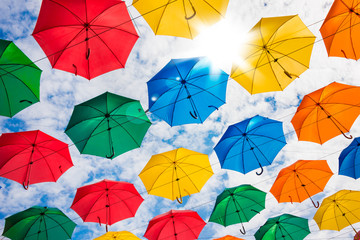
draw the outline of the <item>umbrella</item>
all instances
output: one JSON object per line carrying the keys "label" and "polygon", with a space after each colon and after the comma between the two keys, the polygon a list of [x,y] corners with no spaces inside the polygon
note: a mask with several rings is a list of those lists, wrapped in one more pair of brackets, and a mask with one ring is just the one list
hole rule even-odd
{"label": "umbrella", "polygon": [[355,235],[353,239],[354,240],[360,240],[360,231],[358,231]]}
{"label": "umbrella", "polygon": [[139,240],[141,239],[135,236],[135,235],[130,232],[126,231],[123,231],[115,232],[110,231],[105,234],[101,236],[94,239],[95,240]]}
{"label": "umbrella", "polygon": [[220,238],[212,239],[215,240],[243,240],[245,239],[235,237],[230,235],[226,235],[226,236]]}
{"label": "umbrella", "polygon": [[0,39],[0,78],[1,82],[0,95],[0,115],[11,117],[25,108],[39,101],[39,91],[41,70],[12,42]]}
{"label": "umbrella", "polygon": [[358,44],[360,37],[359,33],[360,29],[359,22],[359,17],[360,9],[359,5],[360,1],[358,0],[335,0],[333,4],[320,29],[321,34],[327,50],[329,56],[343,57],[358,60],[360,57],[360,44]]}
{"label": "umbrella", "polygon": [[227,188],[217,197],[215,205],[210,217],[209,221],[218,223],[226,227],[233,224],[241,223],[243,229],[239,231],[245,235],[245,229],[242,223],[250,221],[254,216],[260,212],[265,209],[265,201],[266,193],[250,185],[241,185],[236,187],[231,188]]}
{"label": "umbrella", "polygon": [[204,57],[196,57],[198,58],[176,59],[172,60],[151,79],[147,82],[149,95],[149,110],[156,115],[167,122],[171,126],[192,123],[202,123],[212,112],[216,110],[225,103],[225,98],[228,75],[220,69],[214,66],[208,58]]}
{"label": "umbrella", "polygon": [[23,185],[26,190],[29,185],[42,182],[56,182],[59,177],[73,165],[67,144],[56,139],[38,130],[34,131],[30,131],[13,133],[3,133],[0,137],[0,176],[13,180]]}
{"label": "umbrella", "polygon": [[345,190],[341,190],[336,193],[324,199],[320,207],[315,214],[314,218],[320,230],[335,230],[339,231],[344,228],[350,225],[356,234],[357,232],[352,224],[360,222],[360,210],[359,206],[360,200],[360,191]]}
{"label": "umbrella", "polygon": [[99,182],[78,188],[71,207],[83,220],[85,222],[98,222],[101,226],[101,223],[106,224],[106,231],[108,231],[108,226],[119,221],[127,218],[134,217],[138,208],[143,201],[143,199],[136,190],[133,184],[125,182],[106,180],[106,179]]}
{"label": "umbrella", "polygon": [[334,137],[342,134],[346,137],[351,139],[351,136],[346,136],[345,133],[349,132],[352,125],[360,113],[360,104],[358,97],[360,94],[360,87],[334,82],[309,94],[305,95],[291,121],[298,137],[299,141],[309,141],[322,144]]}
{"label": "umbrella", "polygon": [[360,157],[359,153],[360,143],[360,139],[359,137],[354,139],[350,145],[342,151],[339,157],[339,175],[343,175],[351,177],[357,180],[360,176]]}
{"label": "umbrella", "polygon": [[139,101],[107,92],[94,98],[75,106],[75,107],[65,132],[71,139],[82,154],[88,154],[105,157],[112,159],[119,155],[132,149],[140,147],[143,138],[151,124],[139,102]]}
{"label": "umbrella", "polygon": [[159,215],[150,220],[148,226],[144,235],[148,240],[160,240],[164,239],[171,240],[190,240],[197,239],[199,235],[203,228],[206,224],[200,216],[195,211],[187,210],[170,210],[169,212]]}
{"label": "umbrella", "polygon": [[301,240],[305,238],[310,232],[308,224],[308,220],[306,219],[289,214],[282,214],[282,215],[268,219],[264,225],[259,228],[255,235],[256,240],[268,240],[272,239],[293,240]]}
{"label": "umbrella", "polygon": [[315,208],[319,208],[319,201],[316,205],[311,197],[312,196],[324,190],[325,186],[333,174],[333,173],[329,167],[326,160],[299,160],[291,165],[287,167],[282,169],[279,173],[270,191],[279,202],[301,202],[308,198],[310,198]]}
{"label": "umbrella", "polygon": [[36,206],[33,207],[8,217],[5,220],[5,226],[2,235],[7,237],[13,240],[36,239],[61,240],[71,239],[72,234],[76,225],[76,224],[67,217],[63,212],[56,208],[52,208]]}
{"label": "umbrella", "polygon": [[110,0],[106,1],[100,0],[71,1],[65,0],[43,0],[40,11],[34,31],[33,36],[47,56],[53,68],[59,69],[79,75],[90,80],[91,79],[107,72],[124,67],[127,59],[138,37],[137,33],[131,20],[124,1],[118,0]]}
{"label": "umbrella", "polygon": [[230,77],[232,78],[245,88],[248,92],[252,94],[275,91],[282,91],[294,80],[299,77],[302,73],[308,69],[313,45],[316,38],[297,15],[290,16],[263,18],[249,31],[249,40],[242,49],[240,55],[241,61],[233,63]]}
{"label": "umbrella", "polygon": [[202,28],[213,24],[222,19],[226,12],[229,0],[214,0],[210,1],[200,0],[187,0],[183,1],[171,0],[173,1],[165,0],[159,0],[155,1],[151,0],[134,0],[133,5],[147,22],[156,35],[165,35],[181,37],[193,39],[194,37],[198,35]]}
{"label": "umbrella", "polygon": [[260,116],[258,115],[230,126],[228,128],[214,149],[219,159],[222,168],[235,170],[245,174],[260,167],[261,171],[258,175],[262,174],[264,166],[270,165],[278,153],[286,144],[281,122]]}
{"label": "umbrella", "polygon": [[199,192],[207,181],[213,174],[211,166],[209,162],[208,155],[200,153],[183,148],[179,148],[174,150],[152,156],[151,158],[139,175],[146,188],[148,193],[150,194],[159,196],[173,200],[177,199],[178,203],[182,203],[182,197]]}

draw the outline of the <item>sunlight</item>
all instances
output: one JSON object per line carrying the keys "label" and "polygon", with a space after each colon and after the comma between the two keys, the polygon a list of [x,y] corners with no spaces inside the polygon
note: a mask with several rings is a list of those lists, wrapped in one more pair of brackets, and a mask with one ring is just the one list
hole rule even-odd
{"label": "sunlight", "polygon": [[225,19],[212,26],[202,30],[201,33],[195,40],[197,44],[197,51],[201,54],[210,58],[215,64],[221,68],[226,71],[230,70],[233,62],[239,62],[239,53],[245,41],[248,33],[248,29],[244,29],[241,25],[235,25],[228,20]]}

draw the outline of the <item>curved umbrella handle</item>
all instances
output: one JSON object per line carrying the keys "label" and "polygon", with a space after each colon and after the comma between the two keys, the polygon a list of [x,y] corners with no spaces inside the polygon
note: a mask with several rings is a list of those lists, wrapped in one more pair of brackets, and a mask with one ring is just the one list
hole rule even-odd
{"label": "curved umbrella handle", "polygon": [[101,226],[101,221],[99,216],[96,218],[98,218],[99,226]]}
{"label": "curved umbrella handle", "polygon": [[180,198],[176,197],[176,199],[180,205],[181,203],[182,205],[183,201],[182,196],[180,194]]}
{"label": "curved umbrella handle", "polygon": [[291,196],[289,194],[289,196],[291,203],[292,205],[293,203],[293,201]]}
{"label": "curved umbrella handle", "polygon": [[256,172],[256,173],[259,177],[263,172],[264,169],[263,168],[261,164],[260,163],[261,172],[260,173]]}
{"label": "curved umbrella handle", "polygon": [[21,100],[19,101],[20,103],[27,102],[31,104],[32,104],[34,103],[28,100],[24,99],[25,100]]}
{"label": "curved umbrella handle", "polygon": [[217,110],[219,110],[216,106],[212,105],[207,106],[210,107],[212,107],[216,109]]}
{"label": "curved umbrella handle", "polygon": [[313,204],[315,208],[319,208],[319,201],[317,201],[316,205],[315,202],[310,198],[312,202],[312,204]]}
{"label": "curved umbrella handle", "polygon": [[74,73],[76,77],[77,75],[77,68],[75,64],[72,64],[72,65],[75,69]]}
{"label": "curved umbrella handle", "polygon": [[23,184],[22,184],[24,189],[27,190],[28,190],[29,186],[27,182],[26,186],[24,181]]}
{"label": "curved umbrella handle", "polygon": [[242,224],[242,229],[239,229],[239,230],[244,236],[246,233],[246,231],[243,225]]}
{"label": "curved umbrella handle", "polygon": [[185,14],[185,19],[188,20],[193,19],[191,18],[195,17],[196,13],[196,11],[190,0],[189,1],[193,11],[193,14],[192,15],[188,17],[186,15],[186,11]]}
{"label": "curved umbrella handle", "polygon": [[115,153],[114,152],[113,146],[112,145],[111,150],[112,154],[110,156],[106,155],[106,158],[111,159],[113,158],[111,157],[113,157]]}
{"label": "curved umbrella handle", "polygon": [[354,137],[351,135],[348,136],[346,135],[342,132],[341,132],[344,137],[348,139],[352,139]]}
{"label": "curved umbrella handle", "polygon": [[190,115],[195,119],[199,118],[198,117],[195,111],[194,114],[190,111],[189,110]]}

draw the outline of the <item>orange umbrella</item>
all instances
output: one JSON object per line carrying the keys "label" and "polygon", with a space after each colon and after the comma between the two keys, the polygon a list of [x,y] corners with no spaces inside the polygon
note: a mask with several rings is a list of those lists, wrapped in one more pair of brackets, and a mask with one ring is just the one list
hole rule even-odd
{"label": "orange umbrella", "polygon": [[345,133],[349,132],[352,125],[360,113],[360,87],[333,82],[323,88],[304,96],[304,97],[294,116],[291,121],[294,127],[299,140],[300,141],[309,141],[322,144],[334,137],[342,134],[351,140],[352,136],[346,136]]}
{"label": "orange umbrella", "polygon": [[227,235],[225,236],[220,238],[212,239],[215,240],[243,240],[245,239],[235,237],[233,236]]}
{"label": "orange umbrella", "polygon": [[333,174],[326,161],[327,160],[299,160],[291,165],[287,167],[282,169],[279,173],[270,191],[279,202],[301,202],[308,198],[310,198],[314,206],[317,208],[319,207],[319,203],[315,204],[311,197],[312,196],[322,191],[330,178]]}
{"label": "orange umbrella", "polygon": [[320,30],[329,56],[343,57],[358,60],[360,56],[360,0],[335,0]]}

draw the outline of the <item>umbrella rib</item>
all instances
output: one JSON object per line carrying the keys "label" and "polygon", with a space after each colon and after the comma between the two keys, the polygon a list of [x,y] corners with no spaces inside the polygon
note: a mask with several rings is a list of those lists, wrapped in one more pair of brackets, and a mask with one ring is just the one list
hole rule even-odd
{"label": "umbrella rib", "polygon": [[274,52],[275,52],[280,55],[282,55],[281,58],[286,58],[286,57],[294,61],[303,66],[307,68],[308,68],[310,67],[293,58],[288,55],[290,54],[284,54],[273,49],[269,49]]}
{"label": "umbrella rib", "polygon": [[54,62],[52,66],[53,68],[57,63],[58,61],[61,57],[65,51],[66,50],[71,47],[75,46],[76,45],[70,46],[71,42],[75,40],[84,30],[86,28],[82,28],[65,46],[64,49],[58,51],[51,55],[54,55],[59,53],[59,56],[57,58]]}
{"label": "umbrella rib", "polygon": [[[281,85],[281,84],[278,79],[277,75],[274,70],[272,64],[273,60],[275,63],[275,58],[272,56],[270,52],[267,52],[265,54],[267,58],[268,62],[269,65],[274,77],[275,77],[276,81],[278,84],[281,90],[285,90],[284,89]],[[277,62],[281,68],[285,71],[287,71],[281,66],[283,65],[281,65]],[[270,56],[274,59],[269,59],[271,58],[268,56]],[[270,51],[272,49],[268,50]]]}
{"label": "umbrella rib", "polygon": [[[154,180],[152,185],[149,191],[147,192],[150,192],[153,188],[156,183],[159,179],[161,175],[171,167],[171,165],[168,166],[168,167],[163,170],[160,174],[158,174]],[[171,182],[164,184],[163,184],[158,187],[164,186],[168,184],[172,183],[172,180]]]}
{"label": "umbrella rib", "polygon": [[276,137],[272,137],[264,135],[252,134],[251,133],[249,134],[248,135],[261,137],[270,139],[274,141],[280,142],[281,143],[285,143],[286,145],[286,142],[284,142],[278,138],[281,138],[283,135],[280,136],[275,138]]}
{"label": "umbrella rib", "polygon": [[[106,192],[101,192],[98,198],[94,201],[93,202],[92,206],[90,206],[90,208],[87,212],[86,214],[85,212],[85,218],[84,222],[87,222],[85,221],[87,217],[91,214],[95,214],[97,212],[104,210],[104,207],[100,208],[101,209],[95,210],[93,212],[93,208],[98,201],[102,198],[105,193]],[[85,195],[81,198],[81,199],[87,196],[88,195],[89,195],[89,193]],[[78,202],[81,200],[79,199],[77,202]],[[105,209],[106,211],[106,206]],[[99,215],[98,217],[100,218]],[[82,217],[81,215],[80,217]]]}
{"label": "umbrella rib", "polygon": [[[54,181],[56,181],[56,179],[52,170],[49,164],[47,158],[46,160],[46,156],[43,155],[42,152],[37,149],[39,153],[39,154],[42,156],[42,160],[43,158],[50,171]],[[39,159],[37,159],[38,162],[41,158]],[[35,147],[34,148],[35,150]]]}
{"label": "umbrella rib", "polygon": [[[118,124],[118,126],[120,126],[130,137],[137,146],[140,147],[141,143],[139,144],[135,139],[131,133],[130,135],[130,132],[122,125],[131,122],[130,120],[126,122],[122,123],[120,123],[116,120],[112,118],[112,120]],[[146,122],[148,121],[143,121]]]}
{"label": "umbrella rib", "polygon": [[[60,226],[71,240],[71,235],[69,235],[65,228],[56,220],[48,215],[47,213],[46,215],[43,215],[49,218],[58,224],[58,226]],[[72,221],[71,220],[64,223],[69,223],[70,222],[71,224]],[[45,224],[45,220],[44,218],[44,222]],[[47,231],[46,232],[47,234]]]}
{"label": "umbrella rib", "polygon": [[[53,2],[53,3],[58,5],[62,7],[74,16],[76,20],[77,19],[81,24],[84,24],[84,21],[78,16],[68,8],[65,6],[53,0],[48,0],[52,2]],[[85,0],[85,4],[86,2],[86,0]]]}
{"label": "umbrella rib", "polygon": [[[118,204],[121,202],[123,202],[123,203],[132,215],[133,216],[135,216],[136,212],[134,214],[126,202],[119,196],[115,193],[113,193],[113,196],[117,197],[120,201],[115,201],[117,202],[113,203],[113,205]],[[132,192],[128,191],[125,191],[132,194],[132,196],[125,199],[125,200],[128,199],[133,198],[138,196]],[[109,204],[110,206],[110,202],[109,200]],[[126,190],[121,190],[124,191]],[[110,208],[109,211],[110,213]]]}
{"label": "umbrella rib", "polygon": [[[300,37],[295,37],[287,38],[282,40],[276,41],[278,42],[273,42],[267,46],[272,47],[274,45],[278,45],[274,47],[275,49],[276,48],[283,43],[290,40],[302,39],[313,38],[315,39],[317,37],[313,36],[302,36]],[[272,51],[274,49],[272,48],[271,48]]]}
{"label": "umbrella rib", "polygon": [[[198,192],[200,192],[201,188],[200,191],[197,186],[189,176],[189,174],[188,174],[184,171],[180,165],[178,165],[178,167],[185,175],[190,181],[194,187],[195,187]],[[202,167],[201,169],[203,169]]]}
{"label": "umbrella rib", "polygon": [[[342,26],[347,18],[349,17],[349,14],[347,14],[344,18],[342,22],[340,23],[335,31],[330,35],[325,37],[336,36],[334,35],[338,34],[339,31]],[[331,38],[330,47],[330,51],[331,49],[333,44],[332,43],[334,39],[334,37]]]}
{"label": "umbrella rib", "polygon": [[[156,28],[155,34],[156,36],[159,29],[160,25],[160,23],[165,13],[167,6],[170,4],[171,0],[167,0],[169,1],[163,6],[163,10],[160,17]],[[176,1],[178,0],[174,0]]]}
{"label": "umbrella rib", "polygon": [[205,89],[199,86],[195,85],[191,83],[189,83],[187,84],[198,88],[204,92],[206,92],[213,96],[215,98],[216,98],[221,101],[225,103],[224,101],[214,94],[208,91],[208,89]]}
{"label": "umbrella rib", "polygon": [[[346,213],[346,214],[349,213],[353,215],[356,219],[360,221],[360,220],[356,215],[351,212],[353,211],[351,211],[346,207],[342,204],[341,203],[337,203],[340,205],[349,212]],[[359,202],[358,200],[357,202]]]}
{"label": "umbrella rib", "polygon": [[[33,92],[29,87],[28,85],[27,85],[20,79],[11,72],[8,71],[4,69],[1,70],[5,71],[8,75],[9,74],[14,77],[14,78],[19,80],[19,82],[21,82],[34,96],[38,99],[39,99]],[[0,74],[1,80],[2,78]]]}
{"label": "umbrella rib", "polygon": [[[255,147],[256,147],[261,154],[269,164],[273,163],[269,161],[265,155],[260,149],[251,139],[252,138],[247,138],[250,142],[251,140],[251,142],[254,146]],[[257,158],[256,154],[253,152],[255,156],[259,163],[260,166],[260,162]]]}
{"label": "umbrella rib", "polygon": [[[323,101],[328,98],[333,96],[333,95],[338,93],[342,91],[348,90],[353,88],[357,89],[360,87],[354,86],[346,86],[346,88],[339,89],[335,91],[331,92],[332,93],[325,97],[321,96],[324,94],[324,91],[322,91],[321,95],[319,99],[320,100],[321,98],[321,104],[324,104]],[[315,102],[313,103],[317,103],[314,99],[307,95],[305,96],[308,96],[310,98]]]}
{"label": "umbrella rib", "polygon": [[179,218],[177,218],[177,221],[179,221],[183,223],[183,224],[187,226],[187,227],[191,232],[194,236],[195,238],[199,237],[193,232],[191,225],[190,227],[185,221],[183,221]]}
{"label": "umbrella rib", "polygon": [[122,32],[127,33],[130,35],[132,35],[136,37],[140,37],[136,34],[135,34],[132,32],[125,30],[126,29],[116,28],[118,27],[125,24],[129,22],[130,21],[126,21],[126,22],[119,25],[120,26],[113,27],[101,25],[98,25],[92,24],[91,27],[98,27],[105,28],[107,29],[100,33],[99,34],[95,32],[96,31],[90,28],[88,28],[94,32],[96,36],[98,36],[104,33],[105,32],[107,32],[111,30],[117,30]]}
{"label": "umbrella rib", "polygon": [[[227,159],[228,161],[227,157],[229,153],[232,149],[234,146],[235,145],[241,140],[243,140],[243,137],[238,138],[234,143],[233,143],[231,147],[227,148],[229,149],[224,157],[224,164]],[[244,150],[240,153],[242,154],[242,159],[244,159],[244,158],[243,154]],[[243,170],[245,166],[244,165],[244,161],[242,161],[243,165]],[[235,135],[234,137],[236,137]],[[243,144],[244,146],[244,143]]]}
{"label": "umbrella rib", "polygon": [[[21,66],[17,69],[11,70],[11,71],[7,73],[15,72],[16,71],[27,67],[32,68],[41,72],[43,71],[37,67],[33,62],[32,62],[28,64],[14,63],[4,63],[0,64],[0,66],[10,66],[8,67],[15,66]],[[0,70],[2,70],[7,71],[3,68],[0,68]],[[0,57],[1,59],[1,55]],[[4,73],[3,75],[5,75]],[[0,76],[2,76],[1,74]]]}
{"label": "umbrella rib", "polygon": [[274,31],[270,36],[266,44],[267,45],[271,40],[274,36],[274,35],[278,33],[279,29],[283,27],[284,25],[290,21],[295,17],[298,15],[293,15],[292,17],[287,20],[287,21],[283,23],[275,30]]}
{"label": "umbrella rib", "polygon": [[224,17],[220,12],[207,1],[205,0],[203,0],[206,4],[210,6],[210,7],[222,17]]}
{"label": "umbrella rib", "polygon": [[[39,219],[40,217],[40,216],[36,218],[37,219],[33,221],[29,227],[24,235],[25,237],[26,238],[31,229]],[[20,221],[24,221],[26,219],[23,219],[21,220],[18,222],[17,223],[21,222]]]}
{"label": "umbrella rib", "polygon": [[6,87],[5,86],[4,80],[1,74],[0,76],[1,82],[4,88],[7,100],[9,106],[8,108],[10,116],[12,116],[11,105],[8,92]]}
{"label": "umbrella rib", "polygon": [[[82,149],[82,151],[84,150],[87,144],[97,128],[104,122],[105,118],[104,118],[96,125],[98,126],[95,126],[88,136],[89,137],[87,137],[82,140],[78,141],[78,143],[83,142],[81,141],[85,141],[84,146]],[[82,120],[81,122],[83,122]]]}

